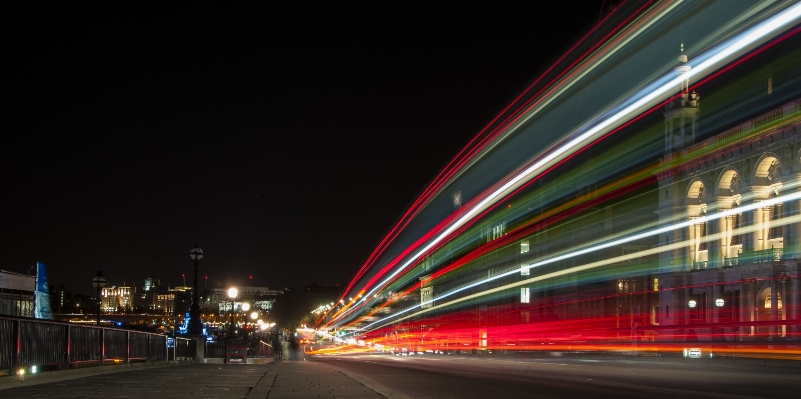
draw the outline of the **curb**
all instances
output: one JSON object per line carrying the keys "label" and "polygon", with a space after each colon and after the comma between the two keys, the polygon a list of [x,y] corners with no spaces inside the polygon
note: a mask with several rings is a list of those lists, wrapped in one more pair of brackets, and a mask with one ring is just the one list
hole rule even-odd
{"label": "curb", "polygon": [[158,368],[183,365],[196,364],[197,360],[185,360],[180,361],[166,361],[135,363],[89,367],[65,370],[54,371],[50,371],[34,374],[19,375],[0,377],[0,390],[52,382],[83,377],[98,375],[115,373],[140,369]]}

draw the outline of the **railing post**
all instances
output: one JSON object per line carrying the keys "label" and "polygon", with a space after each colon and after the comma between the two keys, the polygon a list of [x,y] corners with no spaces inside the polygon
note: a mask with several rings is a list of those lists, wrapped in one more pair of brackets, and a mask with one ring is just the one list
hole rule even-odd
{"label": "railing post", "polygon": [[99,366],[103,366],[104,362],[105,348],[105,337],[104,330],[102,327],[98,327],[100,336],[100,353]]}
{"label": "railing post", "polygon": [[21,361],[21,320],[16,320],[15,354],[14,355],[13,360],[12,370],[16,373]]}
{"label": "railing post", "polygon": [[63,367],[64,371],[69,369],[71,353],[71,348],[70,344],[71,340],[71,326],[67,325],[66,328],[65,357]]}
{"label": "railing post", "polygon": [[131,336],[130,335],[130,331],[126,331],[126,353],[125,362],[126,364],[130,363],[130,348],[131,350],[130,340]]}
{"label": "railing post", "polygon": [[147,350],[146,362],[150,362],[151,360],[151,338],[150,333],[144,333],[146,334]]}

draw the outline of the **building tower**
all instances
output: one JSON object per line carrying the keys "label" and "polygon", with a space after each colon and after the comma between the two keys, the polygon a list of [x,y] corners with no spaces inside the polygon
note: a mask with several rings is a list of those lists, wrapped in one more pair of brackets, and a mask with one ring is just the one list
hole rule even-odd
{"label": "building tower", "polygon": [[696,138],[697,132],[698,119],[700,111],[700,96],[695,91],[689,92],[689,72],[691,67],[688,63],[688,59],[687,55],[683,53],[683,42],[681,45],[681,54],[678,58],[679,64],[673,69],[684,76],[681,85],[679,95],[666,103],[664,115],[665,117],[665,153],[668,154],[682,149],[694,143]]}

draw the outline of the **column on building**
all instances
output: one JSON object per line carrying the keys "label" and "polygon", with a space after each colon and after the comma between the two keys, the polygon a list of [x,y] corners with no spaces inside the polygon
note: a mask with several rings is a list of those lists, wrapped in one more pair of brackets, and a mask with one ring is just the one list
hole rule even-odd
{"label": "column on building", "polygon": [[777,279],[774,275],[770,281],[771,295],[770,299],[771,303],[770,318],[771,323],[770,330],[770,337],[774,339],[777,335],[778,307],[778,288]]}
{"label": "column on building", "polygon": [[767,246],[770,207],[765,206],[761,206],[754,211],[754,250],[763,250],[768,249]]}
{"label": "column on building", "polygon": [[[706,299],[705,301],[706,311],[705,323],[712,324],[716,322],[715,302],[714,304],[716,294],[716,286],[709,286],[705,295]],[[710,329],[710,335],[714,335],[714,329]]]}
{"label": "column on building", "polygon": [[798,340],[801,329],[797,322],[799,320],[799,308],[801,305],[801,292],[799,292],[799,276],[797,274],[790,278],[790,288],[791,294],[787,300],[789,305],[785,306],[790,312],[789,319],[796,322],[790,325],[791,336]]}
{"label": "column on building", "polygon": [[[743,211],[742,214],[743,222],[742,220],[742,225],[745,231],[741,232],[742,242],[742,253],[749,253],[755,250],[754,238],[754,233],[752,228],[754,224],[756,209],[751,211]],[[744,205],[746,202],[744,200]]]}
{"label": "column on building", "polygon": [[739,332],[740,340],[750,335],[750,327],[742,324],[749,320],[748,313],[749,307],[749,303],[748,299],[750,294],[748,288],[749,283],[743,280],[740,284],[739,307],[739,321],[740,325]]}
{"label": "column on building", "polygon": [[[718,240],[714,240],[714,247],[710,249],[710,260],[717,263],[713,265],[718,268],[726,267],[725,258],[736,257],[731,248],[733,237],[734,222],[738,218],[737,214],[718,219],[715,223],[710,223],[715,225],[715,233],[721,234]],[[715,208],[717,212],[725,212],[730,210],[735,207],[734,197],[735,191],[739,189],[739,182],[737,172],[732,169],[725,171],[718,183],[715,200]]]}
{"label": "column on building", "polygon": [[790,305],[793,298],[792,294],[788,295],[789,282],[785,275],[783,274],[779,282],[781,297],[782,295],[783,306],[780,310],[779,319],[786,323],[782,323],[779,331],[779,335],[783,337],[787,337],[787,324],[786,326],[788,304]]}
{"label": "column on building", "polygon": [[[785,225],[783,229],[783,250],[785,259],[798,259],[799,246],[799,232],[800,222],[792,222]],[[784,218],[792,218],[799,215],[799,201],[789,201],[783,204]]]}
{"label": "column on building", "polygon": [[[721,246],[723,242],[723,238],[713,238],[723,231],[722,225],[725,221],[720,218],[714,218],[707,223],[709,230],[707,233],[709,237],[714,237],[707,243],[708,253],[708,269],[719,269],[723,267],[722,263]],[[716,216],[712,214],[707,215],[711,217]]]}
{"label": "column on building", "polygon": [[[692,288],[693,284],[690,278],[685,278],[684,283],[683,298],[681,298],[680,307],[682,310],[682,324],[686,326],[690,324],[691,320],[691,315],[692,311],[689,307],[689,300],[692,299]],[[686,335],[685,338],[686,341]]]}

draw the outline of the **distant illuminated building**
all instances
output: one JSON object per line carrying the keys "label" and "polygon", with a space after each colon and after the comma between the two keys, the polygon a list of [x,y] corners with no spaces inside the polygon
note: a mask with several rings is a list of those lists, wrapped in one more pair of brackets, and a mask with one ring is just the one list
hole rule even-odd
{"label": "distant illuminated building", "polygon": [[[236,286],[239,291],[237,298],[236,304],[246,302],[257,308],[267,311],[271,309],[276,297],[284,292],[281,290],[272,290],[267,287],[253,286]],[[227,294],[228,288],[215,288],[207,291],[207,297],[204,301],[203,307],[211,311],[215,311],[219,313],[227,313],[231,311],[231,301]]]}
{"label": "distant illuminated building", "polygon": [[0,315],[18,316],[27,317],[34,317],[35,287],[35,277],[21,274],[4,271],[0,271]]}
{"label": "distant illuminated building", "polygon": [[152,291],[157,290],[162,287],[161,282],[159,278],[155,276],[152,276],[145,279],[144,288],[143,286],[143,291]]}
{"label": "distant illuminated building", "polygon": [[135,288],[127,286],[108,286],[101,289],[101,300],[102,308],[104,313],[114,313],[127,311],[131,311],[133,308],[133,301],[135,293]]}

